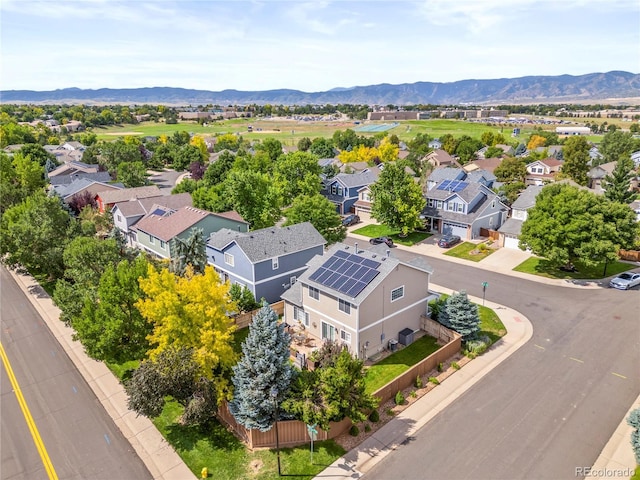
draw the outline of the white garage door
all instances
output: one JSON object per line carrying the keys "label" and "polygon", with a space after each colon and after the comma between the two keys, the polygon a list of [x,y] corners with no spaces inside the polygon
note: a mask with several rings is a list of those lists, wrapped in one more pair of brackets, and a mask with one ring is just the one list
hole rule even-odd
{"label": "white garage door", "polygon": [[519,240],[517,236],[505,234],[505,240],[504,247],[506,248],[515,249],[519,249],[518,244],[519,244]]}
{"label": "white garage door", "polygon": [[450,235],[455,235],[459,236],[463,240],[467,240],[467,227],[464,225],[455,224],[451,223],[443,223],[443,234]]}

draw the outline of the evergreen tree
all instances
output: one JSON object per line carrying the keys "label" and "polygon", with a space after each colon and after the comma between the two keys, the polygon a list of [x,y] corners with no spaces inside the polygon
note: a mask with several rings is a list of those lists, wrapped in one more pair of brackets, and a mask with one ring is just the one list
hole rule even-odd
{"label": "evergreen tree", "polygon": [[172,257],[171,270],[178,275],[183,276],[186,270],[187,266],[191,266],[194,273],[202,273],[207,264],[206,251],[205,246],[206,242],[203,235],[203,230],[200,228],[193,228],[190,233],[189,237],[184,240],[178,237],[173,238],[171,247]]}
{"label": "evergreen tree", "polygon": [[633,429],[631,435],[631,442],[635,457],[637,463],[640,464],[640,407],[630,412],[629,416],[627,418],[627,424],[634,428]]}
{"label": "evergreen tree", "polygon": [[619,159],[614,169],[611,174],[605,177],[603,184],[605,191],[605,197],[611,201],[624,204],[628,204],[632,202],[635,196],[635,192],[630,189],[630,183],[635,175],[633,171],[633,163],[629,157],[624,157]]}
{"label": "evergreen tree", "polygon": [[253,320],[249,328],[249,334],[242,346],[243,355],[240,361],[233,369],[234,398],[229,404],[229,410],[240,424],[249,429],[270,430],[276,420],[277,407],[288,394],[294,369],[289,361],[290,334],[286,333],[282,324],[278,325],[276,313],[265,303]]}
{"label": "evergreen tree", "polygon": [[438,321],[445,326],[461,334],[464,340],[468,340],[474,337],[480,329],[479,325],[480,321],[478,307],[469,300],[465,291],[461,291],[453,294],[448,297],[443,309],[439,312]]}

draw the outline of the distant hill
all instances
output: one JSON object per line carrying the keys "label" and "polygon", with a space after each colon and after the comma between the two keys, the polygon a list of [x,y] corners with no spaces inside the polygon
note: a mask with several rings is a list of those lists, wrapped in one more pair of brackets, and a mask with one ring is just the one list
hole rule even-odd
{"label": "distant hill", "polygon": [[618,71],[575,76],[568,75],[552,76],[530,76],[510,79],[478,80],[465,80],[446,83],[420,82],[396,85],[384,84],[346,88],[334,88],[328,91],[311,93],[288,89],[257,91],[224,90],[219,92],[179,88],[161,87],[126,89],[99,89],[95,90],[72,88],[49,91],[9,90],[0,92],[0,102],[5,103],[79,103],[172,104],[196,105],[203,104],[233,105],[252,104],[340,104],[399,105],[432,104],[493,104],[558,103],[591,103],[619,99],[640,98],[640,74]]}

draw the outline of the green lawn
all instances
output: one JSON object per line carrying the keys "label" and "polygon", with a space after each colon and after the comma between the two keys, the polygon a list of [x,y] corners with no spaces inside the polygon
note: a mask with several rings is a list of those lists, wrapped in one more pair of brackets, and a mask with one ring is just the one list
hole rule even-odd
{"label": "green lawn", "polygon": [[138,360],[132,360],[120,364],[114,363],[104,362],[111,371],[121,382],[125,379],[128,378],[132,371],[139,367],[140,361]]}
{"label": "green lawn", "polygon": [[410,345],[390,355],[367,369],[365,377],[366,391],[371,393],[383,386],[440,348],[435,338],[425,335]]}
{"label": "green lawn", "polygon": [[492,344],[508,333],[504,325],[499,318],[495,311],[487,307],[480,305],[478,305],[480,317],[480,335],[487,335],[491,340]]}
{"label": "green lawn", "polygon": [[471,254],[471,250],[472,251],[478,248],[478,245],[470,242],[465,242],[448,250],[445,254],[446,255],[467,260],[478,262],[482,260],[495,251],[490,248],[486,248],[485,252],[480,252],[476,254]]}
{"label": "green lawn", "polygon": [[[173,446],[185,463],[199,479],[203,467],[208,467],[209,479],[232,480],[250,478],[265,480],[278,478],[277,467],[277,457],[275,449],[262,449],[251,452],[235,436],[215,420],[205,428],[194,426],[185,426],[177,423],[183,409],[176,401],[167,402],[162,414],[153,421],[157,428]],[[280,450],[282,471],[288,478],[303,479],[312,478],[345,453],[334,441],[314,442],[313,464],[310,459],[310,450],[308,444],[293,448],[284,448]],[[260,467],[252,469],[253,463]]]}
{"label": "green lawn", "polygon": [[236,330],[233,334],[234,339],[233,342],[234,351],[240,355],[242,354],[241,346],[244,341],[247,337],[249,333],[249,326],[241,329]]}
{"label": "green lawn", "polygon": [[387,236],[392,238],[393,242],[399,244],[407,246],[412,246],[423,241],[431,235],[431,234],[424,232],[419,232],[415,231],[410,233],[405,237],[399,237],[399,230],[390,228],[384,225],[370,224],[353,231],[353,233],[373,238],[383,236]]}
{"label": "green lawn", "polygon": [[[545,259],[537,257],[531,257],[514,268],[515,271],[551,278],[560,279],[600,279],[605,277],[604,272],[604,263],[597,264],[595,267],[588,267],[580,262],[574,263],[578,272],[565,272],[551,265],[549,261]],[[606,277],[616,275],[622,272],[635,268],[635,265],[618,261],[616,262],[607,264]]]}

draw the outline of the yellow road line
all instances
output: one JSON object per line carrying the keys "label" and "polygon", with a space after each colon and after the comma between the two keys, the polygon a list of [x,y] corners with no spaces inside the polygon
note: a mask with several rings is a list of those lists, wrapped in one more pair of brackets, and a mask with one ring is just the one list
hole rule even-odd
{"label": "yellow road line", "polygon": [[581,360],[573,357],[568,357],[572,360],[580,363],[584,363],[585,362]]}
{"label": "yellow road line", "polygon": [[533,345],[539,349],[544,350],[545,350],[545,348],[539,345],[535,344]]}
{"label": "yellow road line", "polygon": [[614,375],[621,378],[626,379],[627,379],[627,377],[623,375],[613,372],[610,372]]}
{"label": "yellow road line", "polygon": [[49,479],[52,480],[59,480],[40,435],[18,384],[6,353],[2,344],[0,342],[0,355],[1,357],[17,399],[26,421],[37,449],[40,455]]}

